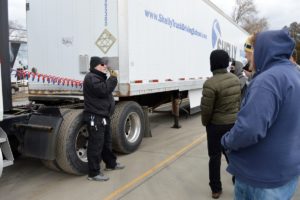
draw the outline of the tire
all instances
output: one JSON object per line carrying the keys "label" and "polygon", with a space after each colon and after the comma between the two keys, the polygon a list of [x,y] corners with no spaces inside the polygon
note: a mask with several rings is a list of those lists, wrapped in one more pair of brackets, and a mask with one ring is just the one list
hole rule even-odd
{"label": "tire", "polygon": [[58,134],[56,148],[56,160],[57,164],[62,171],[72,174],[76,175],[80,175],[87,174],[88,170],[87,157],[86,153],[87,151],[87,145],[88,133],[87,128],[83,121],[83,114],[82,110],[71,110],[64,115],[64,119],[62,123]]}
{"label": "tire", "polygon": [[127,154],[135,151],[139,146],[142,140],[144,135],[145,125],[145,120],[143,111],[140,105],[135,102],[131,101],[124,101],[126,102],[121,102],[116,105],[116,108],[111,120],[112,134],[113,149],[118,152]]}
{"label": "tire", "polygon": [[[61,170],[61,169],[58,165],[56,161],[56,159],[54,160],[41,160],[42,164],[46,167],[54,171],[56,171],[60,172]],[[70,111],[72,110],[68,109],[60,109],[60,111],[63,118],[64,116],[64,115]]]}
{"label": "tire", "polygon": [[61,170],[57,164],[56,160],[41,160],[42,164],[49,169],[51,169],[51,170],[60,172]]}

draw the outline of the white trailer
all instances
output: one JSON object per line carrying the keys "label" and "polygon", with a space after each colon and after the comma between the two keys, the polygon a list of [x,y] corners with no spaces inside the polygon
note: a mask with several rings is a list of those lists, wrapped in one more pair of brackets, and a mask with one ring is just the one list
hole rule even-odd
{"label": "white trailer", "polygon": [[66,0],[62,1],[56,0],[47,1],[27,0],[28,53],[29,65],[37,68],[42,73],[82,80],[89,67],[89,58],[95,55],[109,57],[113,67],[119,71],[119,83],[117,96],[130,96],[176,90],[189,90],[201,88],[203,80],[211,75],[209,68],[209,54],[213,49],[220,48],[227,50],[230,56],[238,60],[242,60],[244,56],[243,46],[247,33],[235,24],[220,10],[209,1],[205,0],[166,0],[162,1],[156,0],[149,1],[145,0],[130,1],[126,0],[100,0],[80,1]]}
{"label": "white trailer", "polygon": [[[25,129],[22,149],[25,155],[43,159],[45,164],[51,168],[75,174],[85,173],[87,168],[86,150],[88,134],[85,126],[82,122],[82,81],[89,68],[89,60],[91,56],[108,57],[110,66],[119,72],[119,83],[115,92],[115,98],[117,102],[116,110],[112,118],[113,147],[117,150],[124,153],[133,152],[139,145],[147,129],[147,108],[155,108],[163,103],[173,101],[174,128],[179,128],[178,118],[181,99],[189,98],[191,113],[199,109],[203,82],[211,76],[209,58],[211,51],[215,49],[225,49],[233,59],[243,61],[244,57],[243,46],[247,33],[237,25],[219,9],[208,0],[108,0],[92,0],[86,1],[62,0],[27,0],[28,56],[29,67],[37,69],[37,74],[23,73],[29,80],[29,86],[31,94],[31,100],[41,106],[31,116],[28,123],[17,124],[17,128]],[[36,141],[40,141],[39,145],[32,145]],[[36,134],[42,132],[46,134]]]}

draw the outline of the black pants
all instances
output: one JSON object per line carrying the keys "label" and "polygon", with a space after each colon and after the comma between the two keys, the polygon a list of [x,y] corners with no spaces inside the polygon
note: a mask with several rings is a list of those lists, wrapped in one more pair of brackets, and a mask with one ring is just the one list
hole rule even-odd
{"label": "black pants", "polygon": [[107,168],[114,168],[116,165],[116,157],[112,151],[112,140],[111,133],[110,120],[106,117],[107,125],[104,125],[102,119],[104,118],[95,116],[94,122],[94,126],[91,126],[90,120],[90,116],[89,114],[88,120],[85,120],[87,124],[89,133],[87,152],[88,164],[89,170],[89,174],[87,174],[91,177],[94,177],[100,173],[100,163],[102,159],[106,165]]}
{"label": "black pants", "polygon": [[234,124],[222,125],[218,125],[210,124],[206,126],[207,136],[207,141],[209,160],[209,184],[211,188],[212,192],[218,192],[222,190],[222,186],[220,177],[221,157],[222,153],[223,153],[226,159],[226,160],[228,164],[228,159],[221,145],[221,137],[228,131],[232,128]]}

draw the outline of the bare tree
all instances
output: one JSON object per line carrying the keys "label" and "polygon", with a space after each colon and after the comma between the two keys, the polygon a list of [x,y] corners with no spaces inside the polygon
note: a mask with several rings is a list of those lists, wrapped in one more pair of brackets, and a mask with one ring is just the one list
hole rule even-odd
{"label": "bare tree", "polygon": [[27,39],[27,34],[26,30],[18,21],[14,21],[10,20],[9,23],[9,34],[10,40],[17,41],[26,41]]}
{"label": "bare tree", "polygon": [[243,23],[244,20],[248,20],[246,19],[250,16],[252,16],[257,13],[256,7],[255,6],[252,0],[236,0],[236,6],[233,11],[232,14],[232,18],[237,24]]}
{"label": "bare tree", "polygon": [[299,65],[300,63],[300,23],[294,22],[289,25],[290,26],[286,26],[283,28],[288,28],[291,36],[295,41],[296,45],[295,48],[298,56],[297,57],[297,61],[296,61]]}
{"label": "bare tree", "polygon": [[266,18],[259,18],[255,16],[259,15],[255,5],[252,0],[236,0],[236,5],[232,13],[232,19],[247,31],[251,33],[262,31],[268,29],[268,23]]}
{"label": "bare tree", "polygon": [[266,18],[258,18],[250,17],[249,19],[245,20],[244,24],[242,26],[247,32],[251,33],[260,32],[268,29],[268,23]]}
{"label": "bare tree", "polygon": [[289,27],[288,26],[291,35],[295,40],[295,41],[300,43],[300,23],[294,22],[292,23],[291,23]]}

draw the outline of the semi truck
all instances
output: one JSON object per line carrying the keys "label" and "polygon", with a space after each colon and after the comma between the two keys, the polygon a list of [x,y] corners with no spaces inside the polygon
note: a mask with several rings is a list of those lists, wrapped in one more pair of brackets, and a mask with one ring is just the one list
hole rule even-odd
{"label": "semi truck", "polygon": [[[15,108],[9,104],[4,111],[4,115],[11,115],[10,120],[2,120],[1,127],[8,137],[12,150],[27,156],[41,159],[44,165],[52,169],[78,175],[87,173],[87,147],[88,131],[82,119],[83,106],[82,81],[85,75],[89,70],[89,59],[93,56],[106,57],[109,61],[109,66],[118,72],[118,85],[114,92],[116,107],[111,122],[114,150],[125,154],[133,152],[138,148],[144,136],[149,133],[148,112],[167,102],[172,102],[172,112],[174,119],[174,128],[180,128],[179,119],[180,104],[184,98],[189,100],[189,113],[199,112],[203,83],[211,76],[209,58],[211,51],[215,49],[225,49],[233,60],[245,60],[243,45],[248,34],[212,3],[208,0],[134,0],[92,0],[88,1],[58,0],[45,1],[35,0],[27,0],[26,5],[28,41],[28,62],[29,68],[35,68],[35,72],[23,71],[17,73],[28,80],[30,105]],[[4,59],[2,67],[2,77],[8,77],[10,70]],[[8,80],[2,80],[4,87],[9,87]],[[6,89],[2,94],[6,94],[10,91]],[[7,97],[3,102],[11,102]]]}

